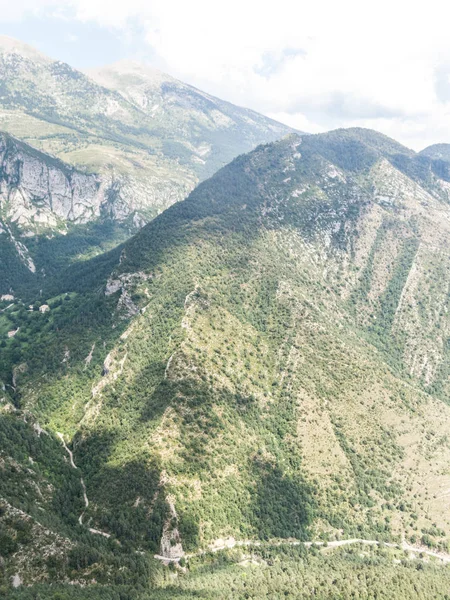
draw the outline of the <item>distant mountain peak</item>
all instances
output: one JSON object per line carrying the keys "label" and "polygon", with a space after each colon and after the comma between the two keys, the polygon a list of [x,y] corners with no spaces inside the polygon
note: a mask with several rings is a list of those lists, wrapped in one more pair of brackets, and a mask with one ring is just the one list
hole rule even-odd
{"label": "distant mountain peak", "polygon": [[348,128],[340,128],[318,135],[319,138],[331,142],[335,139],[339,139],[340,141],[351,140],[359,141],[368,147],[381,152],[387,152],[391,154],[396,152],[410,155],[411,156],[415,154],[414,151],[406,147],[392,138],[380,132],[373,129],[360,127],[352,127]]}
{"label": "distant mountain peak", "polygon": [[6,55],[8,54],[15,55],[19,55],[36,62],[45,63],[50,63],[54,61],[33,47],[21,41],[5,35],[0,35],[0,54]]}
{"label": "distant mountain peak", "polygon": [[102,67],[100,68],[103,70],[109,70],[121,73],[133,72],[148,76],[161,76],[165,78],[172,78],[171,76],[156,68],[146,63],[141,62],[133,59],[123,59]]}
{"label": "distant mountain peak", "polygon": [[[6,36],[0,36],[1,129],[15,136],[15,146],[19,146],[18,139],[31,145],[17,152],[27,157],[22,168],[20,159],[8,164],[17,176],[0,177],[0,217],[15,235],[49,235],[51,231],[66,232],[64,247],[81,255],[69,241],[78,226],[100,227],[109,246],[124,239],[170,205],[186,197],[198,182],[207,178],[234,158],[262,144],[281,138],[292,129],[267,117],[216,98],[149,66],[126,60],[84,74],[60,60],[50,59],[27,44]],[[0,288],[8,291],[13,282],[6,281],[11,274],[15,282],[22,278],[23,270],[19,259],[26,246],[33,255],[32,243],[25,239],[19,247],[10,236],[5,236],[0,225],[0,243],[4,248],[0,268]],[[74,167],[89,191],[94,180],[101,187],[78,199],[73,211],[67,210],[67,192],[72,190],[64,173]],[[35,280],[48,271],[48,261],[41,265],[33,254],[37,267]],[[93,242],[96,248],[100,237],[96,235],[81,243],[85,249]],[[49,186],[41,173],[51,173]],[[56,166],[56,156],[64,162]]]}

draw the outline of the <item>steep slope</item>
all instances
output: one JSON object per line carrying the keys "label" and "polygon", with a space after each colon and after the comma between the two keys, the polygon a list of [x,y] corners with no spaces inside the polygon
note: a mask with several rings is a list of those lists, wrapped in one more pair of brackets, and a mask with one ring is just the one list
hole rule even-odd
{"label": "steep slope", "polygon": [[7,134],[0,133],[0,191],[2,219],[16,224],[26,232],[36,232],[42,229],[64,227],[68,221],[84,223],[100,216],[100,208],[106,201],[106,194],[100,190],[100,182],[92,175],[84,174],[14,138]]}
{"label": "steep slope", "polygon": [[[100,85],[86,75],[59,61],[53,61],[21,43],[0,35],[0,75],[1,85],[0,104],[1,128],[17,137],[78,167],[84,167],[100,175],[105,182],[114,183],[117,197],[121,199],[121,210],[127,215],[136,211],[145,222],[174,202],[185,197],[198,181],[206,177],[239,153],[252,149],[257,143],[275,140],[292,129],[250,111],[231,106],[195,91],[196,111],[178,101],[176,109],[161,107],[161,111],[171,115],[162,122],[132,99],[130,94],[123,94]],[[172,105],[175,97],[166,90],[168,84],[178,90],[178,98],[192,89],[164,75],[164,92],[158,96],[161,103]],[[212,107],[205,111],[199,100]]]}
{"label": "steep slope", "polygon": [[[66,272],[64,279],[44,287],[41,299],[50,310],[27,312],[20,304],[4,299],[2,371],[6,399],[16,405],[19,417],[28,410],[53,437],[62,433],[86,486],[87,498],[81,527],[107,533],[124,547],[174,558],[234,538],[242,540],[366,538],[447,550],[450,532],[448,367],[449,361],[450,212],[445,181],[412,152],[376,132],[356,129],[300,138],[295,135],[238,158],[154,220],[116,252]],[[24,581],[33,581],[25,563],[18,572]]]}

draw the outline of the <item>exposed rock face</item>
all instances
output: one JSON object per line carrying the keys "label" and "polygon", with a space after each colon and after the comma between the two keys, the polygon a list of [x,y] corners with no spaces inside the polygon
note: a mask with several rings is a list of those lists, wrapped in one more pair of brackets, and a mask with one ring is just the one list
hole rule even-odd
{"label": "exposed rock face", "polygon": [[179,532],[177,525],[177,514],[172,500],[169,497],[167,500],[170,512],[170,516],[164,525],[161,541],[161,556],[170,559],[178,559],[184,556],[184,553]]}
{"label": "exposed rock face", "polygon": [[9,226],[5,223],[3,223],[3,227],[0,231],[0,233],[6,233],[20,260],[28,269],[32,273],[36,273],[36,267],[32,258],[25,244],[18,240],[14,234]]}
{"label": "exposed rock face", "polygon": [[[0,35],[0,130],[0,174],[0,293],[13,291],[17,296],[33,287],[41,290],[44,277],[84,256],[97,254],[118,244],[141,228],[169,206],[185,198],[201,180],[206,179],[236,156],[260,144],[275,140],[292,131],[289,127],[254,112],[215,98],[162,73],[131,63],[115,65],[87,75],[60,61],[55,61],[23,43]],[[26,238],[38,235],[57,238],[53,244],[38,238],[29,243]],[[133,313],[133,305],[124,297],[126,311]],[[82,229],[102,234],[78,236]],[[65,242],[60,236],[67,233]]]}
{"label": "exposed rock face", "polygon": [[[52,236],[56,233],[63,234],[70,232],[70,226],[111,220],[135,231],[146,224],[146,219],[136,211],[144,207],[145,187],[137,189],[128,176],[116,177],[113,171],[106,170],[99,174],[85,173],[46,153],[42,152],[4,132],[0,132],[0,236],[4,236],[2,242],[6,240],[19,261],[33,274],[39,270],[35,263],[35,257],[26,238],[38,234],[43,234]],[[173,201],[167,197],[168,205]]]}
{"label": "exposed rock face", "polygon": [[17,225],[26,230],[32,230],[64,226],[67,221],[84,223],[100,215],[102,208],[107,201],[107,196],[105,188],[96,176],[85,174],[70,167],[46,154],[40,152],[4,133],[0,137],[0,208],[3,219]]}
{"label": "exposed rock face", "polygon": [[108,296],[114,294],[120,290],[121,294],[118,301],[117,310],[122,318],[129,318],[138,314],[139,308],[134,303],[131,297],[130,290],[132,287],[141,282],[145,282],[150,276],[142,272],[119,275],[116,279],[112,275],[108,280],[105,289],[105,295]]}

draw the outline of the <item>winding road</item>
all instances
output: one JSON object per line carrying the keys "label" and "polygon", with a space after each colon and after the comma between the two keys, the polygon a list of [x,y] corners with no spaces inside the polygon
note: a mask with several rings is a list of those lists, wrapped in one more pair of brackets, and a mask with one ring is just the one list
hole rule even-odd
{"label": "winding road", "polygon": [[[303,545],[308,548],[314,545],[330,548],[335,548],[349,545],[360,544],[375,546],[383,546],[406,551],[417,555],[422,554],[436,559],[445,564],[450,563],[450,555],[445,553],[434,552],[423,547],[419,547],[413,546],[404,541],[400,544],[355,538],[350,539],[329,541],[330,542],[317,541],[279,540],[273,543],[254,540],[247,540],[237,541],[233,539],[226,541],[222,544],[210,547],[210,552],[215,552],[236,547],[255,546],[276,546],[287,545],[294,546]],[[72,452],[67,446],[62,433],[57,432],[57,435],[60,439],[64,448],[68,455],[72,468],[77,469]],[[182,557],[170,558],[159,555],[154,555],[155,558],[167,563],[173,562],[178,563]],[[88,508],[89,502],[86,491],[86,487],[83,478],[80,476],[80,481],[83,491],[83,496],[86,510]],[[109,538],[110,534],[91,528],[87,528],[91,533],[103,536]],[[206,551],[201,551],[191,554],[185,554],[186,558],[194,556],[198,556],[206,553]],[[80,515],[78,520],[81,526],[83,523],[84,510]]]}
{"label": "winding road", "polygon": [[[422,547],[413,546],[404,541],[400,544],[355,538],[350,539],[329,541],[330,542],[318,541],[278,540],[275,542],[263,542],[256,540],[244,540],[242,541],[230,540],[221,545],[213,546],[208,549],[212,552],[216,552],[237,547],[254,546],[258,547],[263,546],[274,547],[283,545],[296,546],[303,545],[308,548],[314,545],[329,548],[335,548],[349,545],[358,544],[386,547],[407,551],[416,555],[421,554],[435,558],[446,564],[450,563],[450,555],[445,553],[434,552]],[[155,558],[167,563],[172,562],[178,563],[182,557],[170,558],[155,554]],[[185,555],[186,558],[195,556],[199,556],[206,553],[206,551],[199,551],[199,552]]]}

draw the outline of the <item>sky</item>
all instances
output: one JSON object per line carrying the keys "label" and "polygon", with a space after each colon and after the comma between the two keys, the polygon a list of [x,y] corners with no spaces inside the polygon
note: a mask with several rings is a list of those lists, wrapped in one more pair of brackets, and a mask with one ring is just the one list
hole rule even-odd
{"label": "sky", "polygon": [[342,127],[358,126],[376,129],[417,150],[433,143],[450,142],[450,4],[444,0],[429,0],[425,3],[401,0],[307,0],[168,0],[0,0],[0,32],[28,43],[50,56],[82,69],[114,62],[123,58],[145,62],[203,90],[239,105],[251,108],[300,130],[315,133]]}

